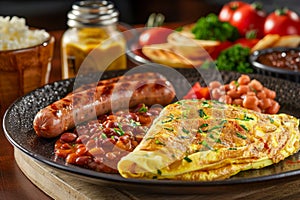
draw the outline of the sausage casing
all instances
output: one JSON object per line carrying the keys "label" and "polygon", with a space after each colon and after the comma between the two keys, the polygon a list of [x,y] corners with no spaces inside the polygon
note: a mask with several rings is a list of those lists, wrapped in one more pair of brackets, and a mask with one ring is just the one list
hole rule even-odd
{"label": "sausage casing", "polygon": [[156,78],[148,80],[145,76],[145,80],[122,81],[104,85],[100,85],[96,87],[70,94],[44,108],[37,113],[32,124],[37,135],[42,137],[49,138],[55,137],[67,130],[73,128],[77,124],[93,119],[102,114],[108,113],[108,112],[120,109],[129,108],[138,104],[143,103],[149,106],[156,104],[159,104],[163,106],[168,104],[175,98],[175,90],[171,83],[162,77],[155,79]]}

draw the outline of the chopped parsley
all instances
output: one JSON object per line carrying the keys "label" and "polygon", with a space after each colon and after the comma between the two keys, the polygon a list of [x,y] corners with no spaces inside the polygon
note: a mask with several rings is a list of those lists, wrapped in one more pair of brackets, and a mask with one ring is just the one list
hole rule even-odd
{"label": "chopped parsley", "polygon": [[202,124],[199,128],[209,127],[208,126],[208,125],[209,124],[206,123]]}
{"label": "chopped parsley", "polygon": [[130,126],[137,127],[137,126],[141,126],[141,123],[133,120],[134,119],[130,119]]}
{"label": "chopped parsley", "polygon": [[184,160],[190,163],[191,162],[193,161],[189,158],[188,157],[187,155],[185,158],[184,156]]}
{"label": "chopped parsley", "polygon": [[119,134],[121,136],[125,134],[125,133],[122,128],[121,124],[119,122],[118,126],[118,130],[117,128],[114,128],[115,132]]}
{"label": "chopped parsley", "polygon": [[137,111],[140,113],[144,113],[148,111],[148,108],[144,105],[146,104],[142,104],[142,107]]}
{"label": "chopped parsley", "polygon": [[155,144],[160,145],[161,145],[165,146],[166,145],[157,139],[155,140]]}
{"label": "chopped parsley", "polygon": [[189,130],[188,130],[183,127],[182,130],[184,133],[189,134],[190,133]]}
{"label": "chopped parsley", "polygon": [[237,150],[237,148],[235,147],[232,147],[228,148],[228,150]]}
{"label": "chopped parsley", "polygon": [[106,139],[107,137],[108,136],[104,133],[102,133],[101,136],[102,139]]}
{"label": "chopped parsley", "polygon": [[250,117],[248,117],[245,113],[243,120],[246,121],[254,120],[254,118]]}
{"label": "chopped parsley", "polygon": [[161,175],[162,174],[161,170],[158,169],[157,172],[158,175]]}
{"label": "chopped parsley", "polygon": [[220,143],[221,145],[221,140],[219,138],[215,138],[213,134],[211,134],[208,136],[216,142],[216,143]]}
{"label": "chopped parsley", "polygon": [[245,125],[241,124],[240,125],[244,130],[249,131],[249,130]]}
{"label": "chopped parsley", "polygon": [[274,119],[269,116],[268,117],[270,121],[270,123],[274,123]]}
{"label": "chopped parsley", "polygon": [[174,115],[171,113],[168,117],[167,115],[167,119],[161,122],[164,123],[162,124],[170,122],[174,120]]}
{"label": "chopped parsley", "polygon": [[164,128],[164,129],[170,131],[174,131],[174,129],[173,128],[165,127]]}
{"label": "chopped parsley", "polygon": [[203,109],[199,109],[198,112],[200,117],[203,118],[207,116]]}
{"label": "chopped parsley", "polygon": [[242,139],[247,139],[247,137],[237,132],[236,134],[237,136],[238,137]]}
{"label": "chopped parsley", "polygon": [[202,103],[202,107],[211,108],[212,106],[207,102],[209,101],[203,101]]}

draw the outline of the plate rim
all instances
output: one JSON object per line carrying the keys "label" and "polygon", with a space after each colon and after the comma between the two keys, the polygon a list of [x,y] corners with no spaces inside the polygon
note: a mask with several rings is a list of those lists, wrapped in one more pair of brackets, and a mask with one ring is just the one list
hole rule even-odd
{"label": "plate rim", "polygon": [[[97,179],[101,179],[98,181],[113,182],[121,182],[122,184],[137,185],[143,185],[154,186],[167,185],[171,187],[200,187],[229,186],[237,184],[255,183],[273,180],[300,175],[300,170],[293,170],[276,174],[268,175],[264,175],[255,177],[236,179],[229,179],[213,181],[193,181],[171,180],[150,180],[144,179],[124,178],[118,174],[109,174],[95,171],[74,166],[70,167],[66,165],[61,164],[27,149],[13,139],[11,133],[8,132],[6,124],[8,116],[16,104],[22,101],[24,97],[28,96],[35,92],[35,91],[49,86],[53,86],[56,82],[63,83],[73,79],[68,79],[64,80],[59,80],[36,89],[25,95],[15,100],[8,108],[3,115],[3,119],[2,123],[3,129],[4,134],[8,140],[12,145],[20,150],[32,158],[43,163],[47,164],[47,165],[72,174],[83,176],[88,178]],[[267,77],[263,75],[255,74],[256,76]],[[289,82],[300,86],[300,84],[288,81]],[[288,80],[281,79],[284,82]]]}

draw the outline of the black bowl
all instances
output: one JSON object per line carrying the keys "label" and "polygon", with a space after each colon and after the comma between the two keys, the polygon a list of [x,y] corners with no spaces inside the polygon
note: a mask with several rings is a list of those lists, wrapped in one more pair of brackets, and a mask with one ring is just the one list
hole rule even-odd
{"label": "black bowl", "polygon": [[285,52],[294,51],[299,52],[299,60],[300,58],[300,47],[296,48],[282,47],[278,47],[274,48],[269,48],[261,50],[258,50],[254,52],[250,55],[249,60],[253,67],[256,72],[256,73],[260,74],[288,80],[300,83],[300,67],[298,67],[299,69],[298,70],[294,70],[283,68],[276,67],[269,65],[264,64],[259,61],[259,57],[263,55],[275,52]]}

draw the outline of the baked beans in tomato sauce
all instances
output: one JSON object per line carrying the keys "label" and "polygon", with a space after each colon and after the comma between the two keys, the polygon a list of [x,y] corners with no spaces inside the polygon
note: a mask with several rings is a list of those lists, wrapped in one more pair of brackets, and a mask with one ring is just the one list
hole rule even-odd
{"label": "baked beans in tomato sauce", "polygon": [[298,71],[300,70],[300,51],[298,50],[287,50],[283,51],[276,51],[265,53],[259,56],[257,61],[265,65],[275,67],[289,70]]}
{"label": "baked beans in tomato sauce", "polygon": [[157,106],[149,108],[143,104],[141,104],[127,111],[122,110],[115,113],[111,113],[100,116],[94,120],[78,126],[72,131],[63,133],[56,142],[54,147],[55,159],[63,159],[66,164],[71,164],[96,171],[108,173],[118,173],[117,164],[122,157],[133,151],[140,142],[149,128],[153,121],[159,114],[162,108]]}

